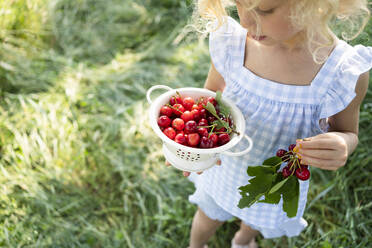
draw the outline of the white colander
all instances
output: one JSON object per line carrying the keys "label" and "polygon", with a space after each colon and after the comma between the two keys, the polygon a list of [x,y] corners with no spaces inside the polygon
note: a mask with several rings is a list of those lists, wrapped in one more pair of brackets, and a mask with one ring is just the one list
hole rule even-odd
{"label": "white colander", "polygon": [[[222,99],[223,103],[229,107],[237,131],[239,135],[233,133],[229,142],[216,148],[204,149],[190,147],[182,145],[170,139],[162,132],[157,123],[161,107],[169,102],[170,98],[179,92],[182,97],[189,96],[195,100],[203,96],[207,97],[211,96],[216,98],[216,93],[207,89],[197,88],[183,88],[173,89],[164,85],[157,85],[148,89],[146,96],[150,105],[149,114],[150,125],[155,132],[163,141],[163,152],[166,159],[171,165],[181,170],[191,172],[201,172],[215,165],[218,159],[218,154],[225,154],[231,156],[240,156],[246,154],[251,150],[253,143],[251,139],[245,133],[245,120],[240,110],[235,106],[233,102],[225,98]],[[235,146],[243,137],[248,140],[249,145],[245,150],[238,152],[230,152],[228,150]],[[158,96],[153,102],[150,97],[151,92],[157,89],[164,89],[168,91]]]}

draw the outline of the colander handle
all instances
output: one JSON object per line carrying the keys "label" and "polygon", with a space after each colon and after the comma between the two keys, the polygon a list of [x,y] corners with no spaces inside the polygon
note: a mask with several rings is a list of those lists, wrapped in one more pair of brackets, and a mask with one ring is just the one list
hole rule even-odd
{"label": "colander handle", "polygon": [[152,100],[151,100],[150,96],[153,90],[159,89],[163,89],[168,90],[168,91],[173,90],[173,89],[165,85],[154,85],[156,86],[151,86],[153,87],[149,88],[146,94],[147,102],[148,100],[149,104],[152,104]]}
{"label": "colander handle", "polygon": [[248,140],[249,144],[248,148],[245,149],[245,150],[238,152],[233,152],[225,151],[221,153],[229,156],[239,156],[243,155],[247,153],[251,150],[253,146],[253,142],[250,137],[248,137],[245,133],[244,138]]}

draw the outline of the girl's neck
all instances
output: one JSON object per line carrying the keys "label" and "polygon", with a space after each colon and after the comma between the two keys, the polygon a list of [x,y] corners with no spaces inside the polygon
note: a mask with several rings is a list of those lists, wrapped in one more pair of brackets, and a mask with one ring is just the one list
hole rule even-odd
{"label": "girl's neck", "polygon": [[[281,44],[269,46],[262,45],[257,41],[247,38],[245,52],[244,67],[245,67],[259,76],[263,78],[283,84],[298,85],[310,85],[321,68],[323,63],[316,63],[313,58],[312,52],[308,49],[307,44],[302,46],[290,47]],[[334,48],[334,44],[333,46],[329,46],[319,50],[319,55],[324,58],[328,57]]]}

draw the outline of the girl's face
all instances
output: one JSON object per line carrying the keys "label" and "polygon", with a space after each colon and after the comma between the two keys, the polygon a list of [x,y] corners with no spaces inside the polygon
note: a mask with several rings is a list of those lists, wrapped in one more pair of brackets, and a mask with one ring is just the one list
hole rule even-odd
{"label": "girl's face", "polygon": [[[237,0],[236,4],[241,25],[248,30],[249,37],[254,39],[265,45],[285,44],[294,39],[299,32],[292,25],[289,17],[290,13],[290,7],[287,0],[261,0],[257,7],[252,10],[247,10],[244,6],[244,1],[250,1],[248,0]],[[257,34],[257,23],[258,21],[259,32]],[[255,11],[257,14],[257,18],[255,18]]]}

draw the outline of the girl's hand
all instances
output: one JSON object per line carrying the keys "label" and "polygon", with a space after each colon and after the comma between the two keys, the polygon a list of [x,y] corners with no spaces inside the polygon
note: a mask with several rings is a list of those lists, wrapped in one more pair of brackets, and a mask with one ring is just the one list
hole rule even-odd
{"label": "girl's hand", "polygon": [[[191,173],[189,172],[183,171],[183,175],[184,177],[188,177]],[[169,167],[171,164],[167,161],[165,161],[165,165]],[[217,165],[221,165],[221,161],[219,159],[216,163]],[[199,175],[203,173],[204,172],[197,172],[198,175],[199,173]]]}
{"label": "girl's hand", "polygon": [[298,153],[301,158],[301,164],[311,165],[312,166],[327,170],[336,170],[341,167],[345,165],[348,157],[348,146],[346,140],[342,136],[335,133],[329,132],[330,133],[319,134],[319,135],[301,140],[297,140]]}

